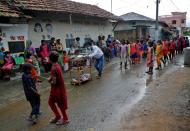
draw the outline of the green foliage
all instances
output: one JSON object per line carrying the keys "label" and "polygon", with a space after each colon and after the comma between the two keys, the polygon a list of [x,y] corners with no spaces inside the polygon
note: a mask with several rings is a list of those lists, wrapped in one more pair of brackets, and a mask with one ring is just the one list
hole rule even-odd
{"label": "green foliage", "polygon": [[183,33],[185,36],[190,36],[190,31],[187,31]]}

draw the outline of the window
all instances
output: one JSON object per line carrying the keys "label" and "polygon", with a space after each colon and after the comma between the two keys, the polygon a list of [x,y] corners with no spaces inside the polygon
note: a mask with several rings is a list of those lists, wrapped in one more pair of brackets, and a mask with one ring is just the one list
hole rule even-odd
{"label": "window", "polygon": [[172,20],[172,24],[176,24],[176,20]]}
{"label": "window", "polygon": [[185,19],[182,19],[181,22],[183,25],[185,23]]}

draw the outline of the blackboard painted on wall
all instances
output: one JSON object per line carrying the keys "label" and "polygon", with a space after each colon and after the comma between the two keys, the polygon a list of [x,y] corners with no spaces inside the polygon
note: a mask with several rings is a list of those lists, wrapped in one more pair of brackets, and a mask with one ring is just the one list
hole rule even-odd
{"label": "blackboard painted on wall", "polygon": [[9,50],[11,53],[17,53],[24,52],[25,48],[25,41],[10,41],[8,42]]}

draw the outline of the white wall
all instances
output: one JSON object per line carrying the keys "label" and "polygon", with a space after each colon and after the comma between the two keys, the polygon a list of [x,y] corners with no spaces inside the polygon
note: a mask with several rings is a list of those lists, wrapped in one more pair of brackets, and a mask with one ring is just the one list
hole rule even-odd
{"label": "white wall", "polygon": [[0,27],[2,31],[3,37],[2,35],[3,41],[2,40],[3,46],[5,49],[5,50],[9,50],[8,47],[8,41],[13,41],[10,37],[13,36],[17,39],[15,41],[18,41],[17,37],[20,36],[24,36],[24,40],[27,40],[28,38],[28,24],[17,24],[13,25],[9,24],[11,25],[3,26]]}
{"label": "white wall", "polygon": [[[81,46],[84,42],[84,39],[86,35],[90,36],[93,40],[97,41],[98,40],[98,36],[102,34],[106,36],[106,38],[108,34],[112,34],[113,36],[112,31],[113,27],[112,27],[111,23],[105,23],[105,25],[101,25],[83,24],[74,24],[64,23],[59,21],[55,21],[49,22],[52,24],[53,28],[53,29],[52,33],[48,33],[45,27],[48,22],[45,22],[40,19],[34,19],[29,22],[29,40],[30,38],[33,42],[33,46],[34,45],[37,47],[39,47],[42,39],[42,35],[45,35],[46,39],[47,40],[48,40],[47,35],[51,35],[49,36],[54,37],[57,39],[61,39],[62,44],[63,42],[64,47],[66,47],[65,41],[66,37],[66,34],[72,34],[74,38],[79,37],[80,37],[80,42]],[[34,31],[34,29],[35,23],[39,23],[42,25],[43,31],[43,32],[38,33]]]}

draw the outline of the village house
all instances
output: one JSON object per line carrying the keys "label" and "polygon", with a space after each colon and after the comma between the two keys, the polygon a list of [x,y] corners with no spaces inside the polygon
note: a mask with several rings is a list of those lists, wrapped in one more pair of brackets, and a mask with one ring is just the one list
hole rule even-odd
{"label": "village house", "polygon": [[[17,47],[24,41],[28,40],[28,39],[32,40],[34,46],[39,47],[41,43],[41,40],[50,40],[52,36],[59,40],[60,38],[65,48],[70,48],[72,42],[76,37],[80,37],[80,44],[81,46],[90,39],[97,41],[99,35],[104,35],[106,38],[109,34],[113,36],[113,25],[112,21],[118,19],[118,17],[94,5],[86,4],[65,0],[46,0],[42,1],[36,0],[14,0],[14,3],[8,3],[4,1],[0,1],[0,36],[3,40],[1,42],[6,50],[16,47],[11,46],[11,43],[17,43]],[[20,51],[23,46],[20,46]]]}
{"label": "village house", "polygon": [[172,15],[167,15],[159,16],[159,21],[161,21],[167,23],[169,26],[174,27],[175,27],[175,30],[176,28],[178,34],[180,35],[184,33],[185,32],[187,28],[186,27],[186,18],[187,12],[171,12]]}
{"label": "village house", "polygon": [[[151,18],[132,12],[125,14],[119,17],[124,20],[119,22],[118,23],[118,24],[114,30],[114,34],[115,38],[120,40],[125,39],[135,41],[138,39],[140,39],[138,40],[144,39],[144,40],[150,37],[153,40],[155,40],[155,20]],[[158,28],[159,32],[158,35],[158,39],[169,38],[172,34],[173,33],[169,30],[169,26],[165,23],[163,22],[159,22],[159,26]]]}

